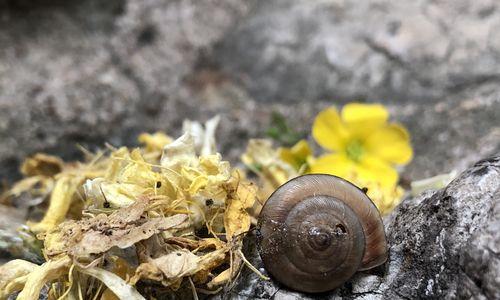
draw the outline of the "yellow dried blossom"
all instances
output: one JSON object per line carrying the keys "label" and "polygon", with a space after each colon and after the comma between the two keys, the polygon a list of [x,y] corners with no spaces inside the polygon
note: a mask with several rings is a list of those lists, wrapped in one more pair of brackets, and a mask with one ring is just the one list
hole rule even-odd
{"label": "yellow dried blossom", "polygon": [[[50,199],[49,207],[42,221],[30,226],[44,242],[43,254],[47,262],[40,266],[17,260],[5,267],[13,267],[12,272],[0,272],[0,298],[4,298],[19,290],[21,299],[36,298],[43,286],[51,282],[49,296],[53,298],[77,298],[81,295],[99,296],[104,288],[102,299],[110,299],[116,296],[129,299],[144,299],[132,285],[142,279],[157,281],[172,290],[179,288],[184,280],[189,280],[193,287],[216,288],[233,280],[239,272],[242,261],[242,239],[249,230],[253,217],[250,212],[256,200],[256,188],[216,152],[214,133],[219,118],[208,121],[200,136],[195,139],[190,130],[173,142],[163,133],[140,135],[144,147],[131,150],[124,147],[94,154],[87,152],[88,160],[84,163],[66,163],[46,155],[38,155],[28,160],[24,168],[27,179],[16,186],[16,193],[8,192],[9,197],[24,192],[32,192],[42,179]],[[125,262],[126,272],[115,266],[115,261],[125,261],[119,251],[134,246],[136,250],[135,262],[140,266],[135,268]],[[93,280],[87,280],[89,275],[100,281],[96,287]],[[200,229],[210,235],[197,236]],[[76,217],[71,212],[76,207],[79,213]],[[197,126],[194,121],[189,126]]]}

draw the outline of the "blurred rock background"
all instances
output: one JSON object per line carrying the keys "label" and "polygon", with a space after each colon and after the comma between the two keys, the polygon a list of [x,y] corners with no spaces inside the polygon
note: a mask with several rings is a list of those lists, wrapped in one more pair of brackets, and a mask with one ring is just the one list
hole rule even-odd
{"label": "blurred rock background", "polygon": [[8,182],[19,176],[17,169],[24,156],[43,150],[70,159],[78,158],[77,142],[93,150],[104,143],[134,145],[137,134],[143,131],[164,130],[173,135],[178,135],[183,118],[205,120],[217,113],[223,114],[219,134],[221,151],[235,163],[249,137],[263,137],[274,110],[283,113],[297,129],[309,131],[316,112],[331,104],[340,105],[349,101],[381,102],[389,107],[394,119],[405,124],[412,134],[416,157],[403,173],[404,178],[414,180],[453,170],[462,170],[475,160],[500,152],[500,5],[495,1],[450,1],[232,0],[107,0],[64,1],[60,0],[0,0],[0,177]]}

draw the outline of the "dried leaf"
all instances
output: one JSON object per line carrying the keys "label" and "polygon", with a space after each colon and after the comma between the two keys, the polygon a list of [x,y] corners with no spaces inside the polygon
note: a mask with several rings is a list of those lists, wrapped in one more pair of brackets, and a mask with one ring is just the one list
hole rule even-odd
{"label": "dried leaf", "polygon": [[138,300],[145,299],[137,290],[130,285],[126,283],[123,279],[116,275],[106,270],[95,267],[89,268],[77,268],[80,272],[96,278],[102,282],[120,299],[134,299]]}
{"label": "dried leaf", "polygon": [[197,281],[206,281],[207,277],[209,271],[218,266],[225,260],[228,249],[219,249],[208,253],[202,256],[198,256],[186,250],[181,249],[142,264],[137,268],[135,276],[131,279],[131,283],[135,283],[141,279],[148,279],[161,282],[163,285],[175,288],[179,284],[183,277],[198,275]]}
{"label": "dried leaf", "polygon": [[200,257],[186,250],[179,250],[163,256],[153,260],[153,265],[154,264],[163,272],[164,276],[170,279],[175,279],[183,277],[186,275],[191,275],[198,267]]}
{"label": "dried leaf", "polygon": [[178,227],[184,224],[188,216],[179,214],[174,216],[165,218],[158,218],[152,219],[139,226],[128,226],[122,229],[118,228],[103,228],[99,230],[91,230],[85,233],[82,239],[68,252],[77,257],[84,257],[90,254],[97,254],[105,252],[115,246],[123,249],[131,246],[136,243],[162,231],[168,230],[174,227]]}
{"label": "dried leaf", "polygon": [[87,257],[92,254],[98,254],[106,251],[115,246],[122,248],[127,248],[140,241],[148,238],[155,234],[165,230],[182,228],[187,226],[187,215],[180,214],[165,218],[140,219],[148,204],[147,199],[140,199],[130,206],[116,211],[108,216],[102,214],[90,219],[85,219],[77,222],[73,221],[69,221],[62,224],[57,228],[48,233],[45,237],[45,252],[49,257],[65,253],[69,254],[76,257]]}

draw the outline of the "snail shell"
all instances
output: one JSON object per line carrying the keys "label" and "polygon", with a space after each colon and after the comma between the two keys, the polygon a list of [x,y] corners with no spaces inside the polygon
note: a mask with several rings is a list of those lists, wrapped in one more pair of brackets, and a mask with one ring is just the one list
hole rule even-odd
{"label": "snail shell", "polygon": [[369,269],[384,263],[387,258],[387,242],[381,217],[376,207],[364,192],[346,180],[335,176],[323,174],[312,174],[298,177],[289,181],[278,188],[266,202],[260,214],[258,227],[260,232],[258,240],[260,254],[266,269],[274,278],[290,288],[305,292],[322,292],[334,289],[348,280],[356,271]]}

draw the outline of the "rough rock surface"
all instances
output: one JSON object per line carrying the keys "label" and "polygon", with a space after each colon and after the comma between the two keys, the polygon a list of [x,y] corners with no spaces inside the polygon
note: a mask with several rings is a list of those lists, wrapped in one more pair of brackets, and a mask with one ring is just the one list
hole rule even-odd
{"label": "rough rock surface", "polygon": [[174,135],[178,134],[184,118],[205,120],[217,113],[222,115],[219,137],[221,152],[235,163],[249,137],[262,137],[272,111],[282,112],[298,130],[309,131],[314,115],[325,106],[353,100],[384,103],[389,107],[394,119],[409,127],[415,149],[415,159],[402,176],[411,180],[464,168],[480,158],[500,153],[500,94],[498,83],[500,48],[497,28],[500,18],[500,10],[495,0],[465,1],[395,1],[381,0],[364,2],[343,0],[304,1],[224,0],[195,1],[191,0],[112,0],[106,1],[0,0],[0,179],[10,181],[18,177],[17,167],[24,156],[44,150],[71,160],[80,156],[75,143],[93,149],[106,143],[134,145],[137,134],[143,131],[165,130]]}
{"label": "rough rock surface", "polygon": [[[315,299],[420,299],[424,298],[443,299],[500,299],[500,242],[498,232],[500,223],[500,157],[494,157],[479,162],[464,172],[444,189],[425,193],[418,197],[407,199],[385,221],[387,235],[390,248],[388,263],[373,270],[358,273],[341,288],[332,293],[316,295]],[[310,299],[314,296],[293,292],[272,281],[262,281],[251,271],[245,270],[233,290],[217,298],[230,299]],[[262,263],[251,240],[246,253],[253,264],[264,271]]]}

